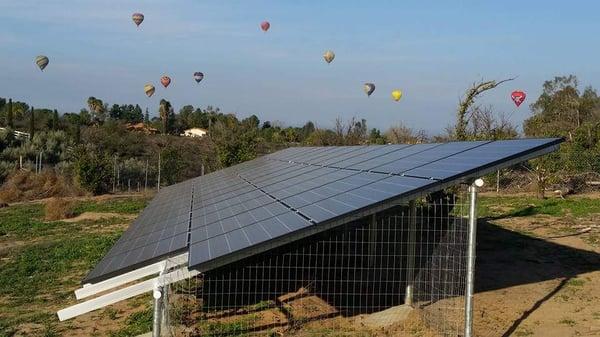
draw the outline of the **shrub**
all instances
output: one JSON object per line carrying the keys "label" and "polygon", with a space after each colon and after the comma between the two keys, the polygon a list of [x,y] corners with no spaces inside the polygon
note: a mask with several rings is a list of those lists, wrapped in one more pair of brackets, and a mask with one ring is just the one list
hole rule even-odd
{"label": "shrub", "polygon": [[69,177],[58,173],[54,170],[44,170],[41,174],[36,174],[30,171],[16,171],[10,175],[4,184],[0,188],[0,199],[6,202],[12,202],[32,200],[55,197],[67,197],[80,196],[86,193],[74,185]]}
{"label": "shrub", "polygon": [[81,146],[76,149],[74,155],[75,161],[74,159],[73,171],[80,186],[90,192],[97,195],[105,193],[109,191],[109,186],[113,178],[113,164],[110,157],[104,153],[90,147],[85,147]]}
{"label": "shrub", "polygon": [[45,207],[45,219],[50,221],[63,219],[70,218],[74,216],[74,204],[72,201],[62,198],[51,198],[46,202]]}

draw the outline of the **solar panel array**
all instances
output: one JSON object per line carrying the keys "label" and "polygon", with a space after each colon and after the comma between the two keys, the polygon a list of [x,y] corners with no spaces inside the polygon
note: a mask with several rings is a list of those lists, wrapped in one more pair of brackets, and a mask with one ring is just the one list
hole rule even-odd
{"label": "solar panel array", "polygon": [[562,139],[525,139],[521,140],[460,142],[407,145],[307,147],[291,148],[162,189],[104,258],[87,277],[85,281],[96,281],[189,249],[189,266],[198,268],[210,261],[268,243],[272,244],[286,235],[300,232],[392,199],[403,197],[475,174],[483,174],[492,167],[497,168],[503,164],[554,150]]}

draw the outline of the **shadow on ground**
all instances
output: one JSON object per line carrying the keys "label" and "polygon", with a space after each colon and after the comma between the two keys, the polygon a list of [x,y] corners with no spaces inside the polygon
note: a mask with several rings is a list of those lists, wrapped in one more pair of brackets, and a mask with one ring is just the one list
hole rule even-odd
{"label": "shadow on ground", "polygon": [[521,285],[556,279],[571,278],[580,274],[600,270],[600,254],[589,251],[573,248],[505,229],[482,218],[478,224],[477,242],[478,240],[477,251],[475,291],[480,292],[495,290]]}

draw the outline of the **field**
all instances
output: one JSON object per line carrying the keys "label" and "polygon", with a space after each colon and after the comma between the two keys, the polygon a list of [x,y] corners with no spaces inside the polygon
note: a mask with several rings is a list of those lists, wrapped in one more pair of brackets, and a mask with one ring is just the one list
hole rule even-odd
{"label": "field", "polygon": [[[480,219],[478,236],[477,285],[475,300],[475,328],[480,336],[596,336],[600,334],[600,196],[592,194],[561,199],[553,198],[541,201],[525,195],[497,196],[493,194],[482,194],[479,210]],[[0,336],[136,336],[149,330],[151,321],[150,298],[145,295],[66,322],[58,322],[55,311],[76,302],[72,294],[85,274],[107,251],[149,199],[141,196],[83,198],[74,200],[73,218],[54,221],[45,221],[44,202],[15,204],[0,211]],[[416,323],[411,327],[398,327],[370,330],[362,324],[369,317],[333,318],[344,321],[345,331],[330,330],[324,324],[311,324],[289,334],[296,336],[429,336],[421,325]]]}

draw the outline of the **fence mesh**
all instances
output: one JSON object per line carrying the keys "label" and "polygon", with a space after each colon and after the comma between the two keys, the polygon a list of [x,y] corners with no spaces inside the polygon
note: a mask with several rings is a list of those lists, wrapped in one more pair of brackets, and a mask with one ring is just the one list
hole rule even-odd
{"label": "fence mesh", "polygon": [[468,215],[468,202],[465,188],[457,189],[452,193],[437,193],[410,203],[397,205],[382,213],[352,220],[344,225],[290,244],[248,257],[232,264],[169,285],[164,299],[166,308],[163,328],[164,336],[371,336],[373,331],[384,331],[386,336],[463,336]]}

